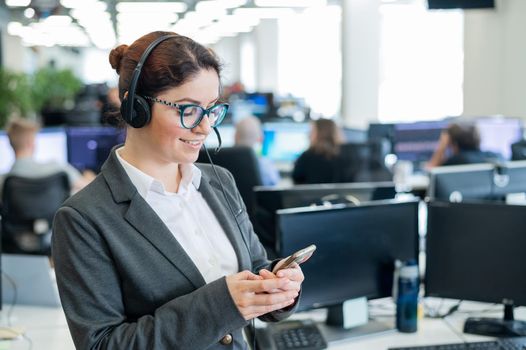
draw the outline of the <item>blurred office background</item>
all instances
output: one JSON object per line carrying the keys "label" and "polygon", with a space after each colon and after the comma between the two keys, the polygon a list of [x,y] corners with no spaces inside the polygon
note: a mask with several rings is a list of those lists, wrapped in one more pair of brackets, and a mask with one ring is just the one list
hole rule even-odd
{"label": "blurred office background", "polygon": [[[4,128],[10,116],[19,116],[39,121],[43,127],[37,135],[36,160],[69,163],[79,170],[97,173],[112,148],[125,140],[125,131],[106,117],[119,108],[114,98],[118,78],[108,61],[109,50],[157,29],[185,34],[214,49],[223,61],[224,98],[230,105],[229,115],[220,129],[224,149],[214,159],[233,173],[256,230],[270,255],[291,254],[278,239],[277,228],[295,212],[276,213],[282,209],[310,206],[346,205],[345,210],[331,207],[342,221],[352,214],[378,223],[374,203],[363,207],[367,214],[349,208],[368,201],[401,198],[407,194],[417,199],[403,211],[408,244],[404,249],[425,252],[427,208],[419,199],[427,198],[446,201],[487,200],[493,202],[526,204],[526,163],[514,161],[526,159],[523,129],[526,116],[526,0],[463,1],[467,4],[487,4],[484,8],[432,9],[433,0],[215,0],[147,1],[89,0],[4,0],[0,6],[0,175],[8,172],[15,159]],[[307,149],[313,120],[333,119],[342,129],[344,161],[351,164],[350,176],[336,184],[294,185],[291,176],[296,159]],[[438,145],[441,133],[453,121],[476,124],[481,136],[481,150],[498,154],[496,163],[448,171],[443,169],[431,172],[425,167]],[[249,155],[234,150],[236,124],[252,115],[261,122],[263,140]],[[262,186],[253,157],[265,157],[280,172],[280,180],[274,186]],[[305,309],[331,303],[318,294]],[[391,285],[369,295],[375,298],[389,295]],[[219,144],[212,133],[206,143],[211,149]],[[474,217],[485,214],[494,207],[480,207]],[[305,215],[316,222],[323,222],[323,208],[319,216]],[[501,302],[484,296],[473,300]],[[403,210],[391,203],[386,210]],[[462,299],[462,293],[445,295]],[[386,273],[392,275],[392,260]],[[452,205],[463,213],[467,208]],[[397,213],[384,216],[399,219]],[[200,161],[209,161],[201,154]]]}

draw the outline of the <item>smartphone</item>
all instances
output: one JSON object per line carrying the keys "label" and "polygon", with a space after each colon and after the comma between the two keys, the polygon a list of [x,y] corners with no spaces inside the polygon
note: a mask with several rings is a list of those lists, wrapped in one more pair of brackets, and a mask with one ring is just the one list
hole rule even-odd
{"label": "smartphone", "polygon": [[313,244],[294,253],[288,257],[285,261],[279,268],[280,269],[276,269],[272,272],[275,273],[279,271],[279,270],[288,268],[294,263],[301,264],[308,260],[312,255],[316,249],[316,246]]}

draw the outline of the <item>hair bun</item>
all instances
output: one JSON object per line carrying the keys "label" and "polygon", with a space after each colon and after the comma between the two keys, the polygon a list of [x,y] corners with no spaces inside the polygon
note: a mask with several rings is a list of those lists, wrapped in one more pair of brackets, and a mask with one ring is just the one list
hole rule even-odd
{"label": "hair bun", "polygon": [[113,69],[115,69],[118,74],[119,74],[121,66],[121,62],[123,57],[126,53],[129,47],[128,45],[123,44],[111,50],[110,54],[109,55],[109,61]]}

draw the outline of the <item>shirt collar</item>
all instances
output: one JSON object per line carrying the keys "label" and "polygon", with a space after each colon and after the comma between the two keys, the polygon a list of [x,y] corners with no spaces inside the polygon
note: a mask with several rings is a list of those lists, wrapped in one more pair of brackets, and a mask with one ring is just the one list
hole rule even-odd
{"label": "shirt collar", "polygon": [[[165,189],[163,183],[142,171],[138,168],[132,165],[122,158],[119,153],[124,148],[122,147],[117,149],[115,153],[118,160],[122,166],[139,193],[144,198],[146,198],[148,191],[154,191],[163,194],[168,194]],[[180,164],[179,168],[181,172],[181,181],[178,193],[183,194],[187,192],[190,183],[197,189],[199,188],[201,181],[202,174],[200,169],[193,164]]]}

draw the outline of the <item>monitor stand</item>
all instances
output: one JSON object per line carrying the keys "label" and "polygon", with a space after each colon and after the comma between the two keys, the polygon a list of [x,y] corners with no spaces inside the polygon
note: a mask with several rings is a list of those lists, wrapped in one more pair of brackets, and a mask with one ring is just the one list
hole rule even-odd
{"label": "monitor stand", "polygon": [[346,301],[342,304],[334,306],[328,308],[328,314],[326,322],[318,324],[320,330],[328,342],[337,342],[341,340],[392,331],[395,329],[394,320],[390,319],[385,321],[369,320],[368,315],[367,298],[363,297]]}
{"label": "monitor stand", "polygon": [[504,308],[504,315],[503,319],[493,318],[482,318],[470,317],[465,321],[463,333],[491,336],[496,337],[503,337],[526,336],[526,322],[517,320],[514,319],[514,308],[513,301],[509,300],[503,300]]}

